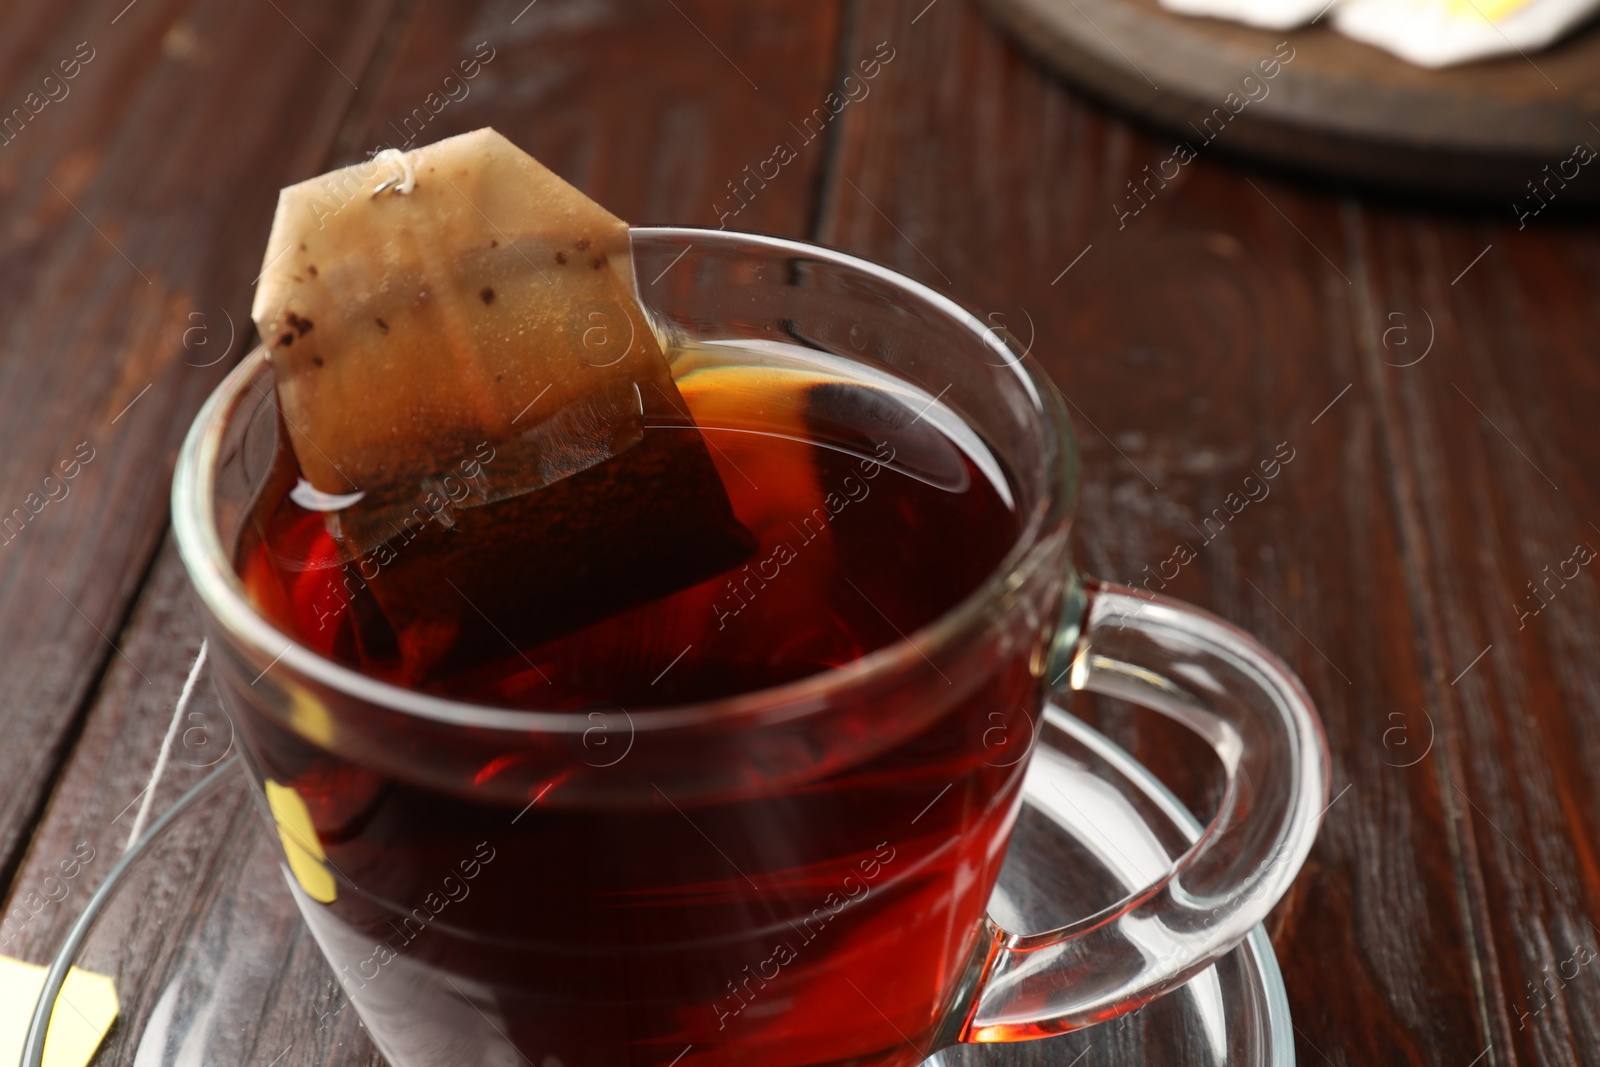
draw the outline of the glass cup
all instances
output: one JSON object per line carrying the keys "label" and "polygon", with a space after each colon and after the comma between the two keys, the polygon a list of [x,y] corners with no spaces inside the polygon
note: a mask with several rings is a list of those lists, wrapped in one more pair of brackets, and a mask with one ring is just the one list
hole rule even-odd
{"label": "glass cup", "polygon": [[[396,1067],[530,1063],[541,1067],[909,1065],[958,1042],[1013,1041],[1064,1032],[1130,1011],[1207,967],[1238,944],[1283,894],[1309,852],[1327,796],[1327,749],[1315,711],[1300,682],[1274,655],[1231,625],[1174,600],[1079,578],[1067,554],[1078,461],[1060,396],[1045,376],[975,317],[938,293],[872,263],[801,242],[718,231],[643,227],[632,231],[637,274],[653,326],[668,344],[786,340],[919,387],[954,411],[1012,474],[1022,533],[987,581],[932,624],[840,668],[768,689],[692,706],[552,713],[476,706],[390,686],[321,657],[276,629],[251,606],[234,566],[234,551],[275,458],[279,425],[270,366],[259,349],[232,372],[201,410],[180,454],[173,495],[175,536],[205,612],[222,699],[239,728],[248,769],[283,848],[285,879],[348,999]],[[985,911],[1017,812],[1034,722],[1049,697],[1081,689],[1160,710],[1197,732],[1215,749],[1227,781],[1212,824],[1163,879],[1111,909],[1046,934],[1008,934]]]}

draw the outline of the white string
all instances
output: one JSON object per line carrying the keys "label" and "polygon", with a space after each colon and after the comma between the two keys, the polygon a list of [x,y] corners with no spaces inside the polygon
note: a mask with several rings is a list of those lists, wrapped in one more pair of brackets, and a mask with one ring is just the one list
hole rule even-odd
{"label": "white string", "polygon": [[132,826],[124,851],[128,851],[139,838],[153,803],[158,782],[166,767],[171,747],[193,693],[202,668],[207,658],[208,642],[203,640],[180,694],[150,777],[144,791],[144,797]]}

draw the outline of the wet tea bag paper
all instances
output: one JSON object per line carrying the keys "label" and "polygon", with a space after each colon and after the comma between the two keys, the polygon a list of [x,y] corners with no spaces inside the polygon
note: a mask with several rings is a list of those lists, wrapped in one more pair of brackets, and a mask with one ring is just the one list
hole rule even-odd
{"label": "wet tea bag paper", "polygon": [[403,154],[392,153],[286,188],[281,194],[252,313],[276,371],[282,413],[306,483],[298,499],[340,513],[341,533],[363,551],[387,539],[421,494],[467,463],[473,472],[470,507],[537,489],[611,458],[639,440],[645,403],[658,391],[676,400],[663,352],[637,304],[627,226],[491,129],[481,129]]}
{"label": "wet tea bag paper", "polygon": [[405,153],[391,153],[282,190],[253,312],[274,366],[282,420],[298,469],[293,501],[322,512],[344,555],[344,616],[364,664],[396,683],[423,687],[434,677],[531,645],[696,583],[740,563],[752,547],[637,298],[627,226],[492,130],[483,129]]}

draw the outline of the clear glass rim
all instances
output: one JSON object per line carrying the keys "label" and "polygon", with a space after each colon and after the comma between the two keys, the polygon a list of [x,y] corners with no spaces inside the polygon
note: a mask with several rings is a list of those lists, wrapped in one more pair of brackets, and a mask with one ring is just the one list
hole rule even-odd
{"label": "clear glass rim", "polygon": [[[997,336],[997,332],[949,297],[883,266],[809,242],[734,231],[681,227],[636,227],[633,238],[681,239],[690,244],[750,246],[825,262],[867,275],[937,309],[1002,358],[996,369],[1015,373],[1040,421],[1039,432],[1054,438],[1053,465],[1034,474],[1042,479],[1040,494],[1013,546],[987,579],[958,604],[916,631],[845,666],[774,687],[696,704],[630,709],[630,719],[637,730],[669,729],[766,714],[782,721],[827,707],[829,696],[880,676],[918,665],[978,625],[1025,573],[1029,559],[1043,532],[1070,513],[1076,486],[1076,457],[1069,418],[1051,381]],[[230,637],[269,660],[319,684],[386,710],[447,724],[498,730],[563,734],[581,732],[591,724],[571,712],[507,709],[458,701],[385,683],[321,656],[272,625],[253,608],[214,523],[215,481],[224,429],[265,364],[265,348],[257,347],[245,356],[204,403],[185,438],[175,468],[172,496],[173,528],[181,559],[203,604]]]}

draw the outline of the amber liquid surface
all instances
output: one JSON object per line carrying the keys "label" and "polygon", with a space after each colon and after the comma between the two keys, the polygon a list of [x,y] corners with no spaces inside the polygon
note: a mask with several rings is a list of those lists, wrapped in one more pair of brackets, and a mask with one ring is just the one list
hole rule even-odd
{"label": "amber liquid surface", "polygon": [[[713,346],[675,353],[674,374],[746,540],[735,566],[639,604],[604,558],[580,561],[588,601],[574,626],[510,595],[481,612],[470,569],[453,572],[448,523],[423,522],[382,567],[346,558],[321,515],[270,493],[257,508],[239,565],[257,608],[301,643],[372,676],[478,704],[604,715],[579,780],[557,772],[508,797],[503,772],[523,757],[502,739],[486,739],[474,772],[449,782],[318,743],[317,731],[241,707],[254,772],[303,798],[336,899],[300,902],[340,981],[324,1018],[352,1002],[397,1065],[469,1062],[593,1065],[907,1064],[923,1059],[977,951],[980,920],[1017,807],[1024,745],[1042,692],[1027,635],[945,667],[920,662],[921,688],[862,696],[834,716],[827,737],[803,734],[786,750],[781,774],[726,737],[706,745],[708,767],[740,785],[701,791],[647,773],[657,736],[637,725],[651,710],[749,693],[832,671],[910,635],[951,609],[989,578],[1020,532],[1010,479],[974,433],[933,397],[799,348],[750,351]],[[385,744],[426,762],[428,745],[399,727]],[[698,521],[669,508],[650,517],[657,525]],[[645,434],[692,434],[666,424]],[[628,512],[627,498],[596,505]],[[600,795],[611,774],[617,797]],[[516,546],[537,560],[540,544]]]}

